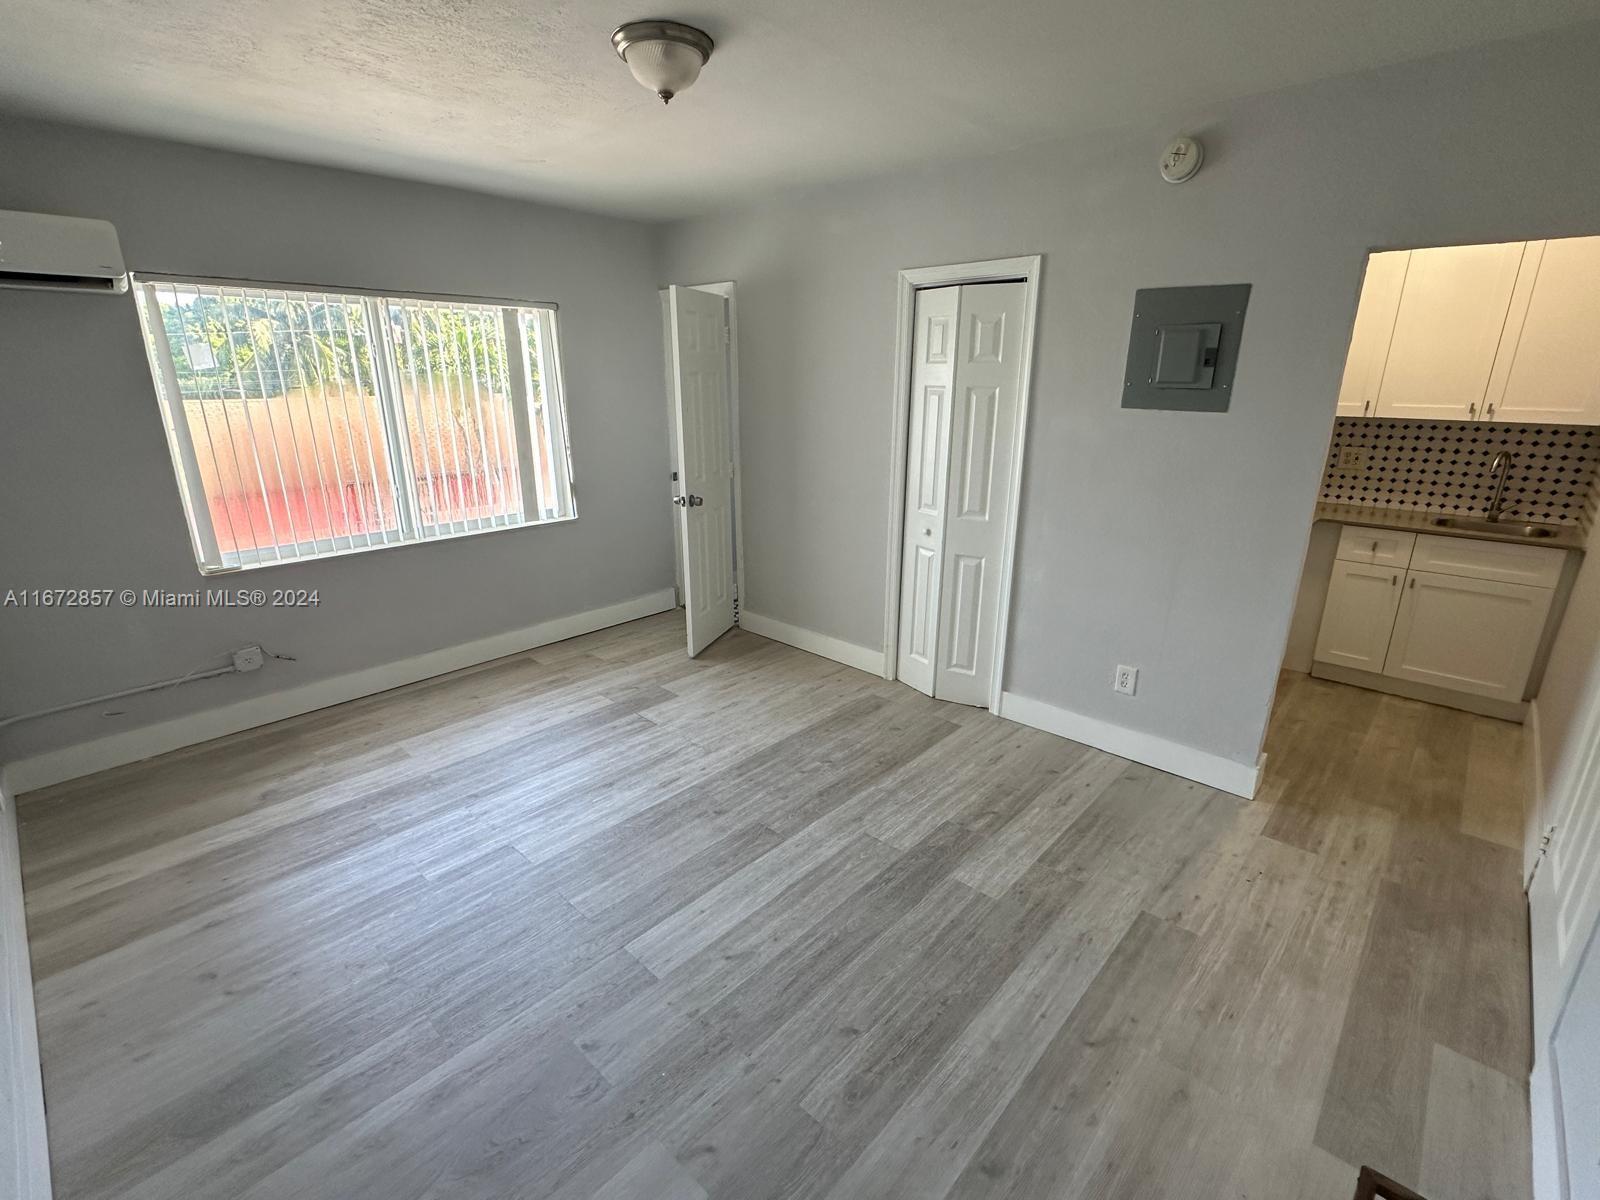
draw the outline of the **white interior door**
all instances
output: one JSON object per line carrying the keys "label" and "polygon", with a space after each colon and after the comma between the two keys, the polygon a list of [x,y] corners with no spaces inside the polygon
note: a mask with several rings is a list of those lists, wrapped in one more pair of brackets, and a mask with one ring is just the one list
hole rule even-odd
{"label": "white interior door", "polygon": [[905,682],[937,698],[987,707],[1001,649],[997,644],[998,612],[1022,376],[1022,338],[1026,285],[1021,282],[967,285],[919,291],[916,300],[909,424],[897,675]]}
{"label": "white interior door", "polygon": [[1593,932],[1550,1044],[1555,1080],[1558,1085],[1563,1154],[1568,1198],[1600,1196],[1600,939]]}
{"label": "white interior door", "polygon": [[672,285],[668,293],[673,402],[676,421],[679,488],[675,501],[683,551],[683,582],[689,656],[695,656],[734,624],[734,589],[731,421],[726,300],[718,294]]}
{"label": "white interior door", "polygon": [[1563,767],[1550,778],[1526,838],[1536,850],[1529,893],[1534,1049],[1530,1097],[1533,1116],[1535,1200],[1564,1200],[1592,1196],[1600,1173],[1600,1068],[1600,942],[1595,942],[1600,925],[1600,684],[1591,680],[1580,703],[1580,714],[1564,737]]}
{"label": "white interior door", "polygon": [[951,394],[956,354],[958,287],[921,290],[915,296],[913,359],[908,415],[907,467],[897,674],[902,681],[931,696],[934,692],[939,626],[940,579],[943,556],[948,470]]}
{"label": "white interior door", "polygon": [[1018,282],[962,286],[959,300],[957,358],[952,395],[949,463],[940,620],[940,641],[934,691],[935,697],[980,706],[989,705],[992,681],[998,668],[997,623],[1011,468],[1021,387],[1021,352],[1025,284]]}

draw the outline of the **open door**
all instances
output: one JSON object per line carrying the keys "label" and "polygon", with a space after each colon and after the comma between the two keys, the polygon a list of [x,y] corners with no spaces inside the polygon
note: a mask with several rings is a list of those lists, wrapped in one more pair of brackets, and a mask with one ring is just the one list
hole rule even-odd
{"label": "open door", "polygon": [[674,285],[668,289],[669,337],[673,403],[676,422],[678,494],[674,497],[683,550],[683,579],[689,656],[694,657],[734,625],[734,587],[731,423],[726,300],[718,294]]}

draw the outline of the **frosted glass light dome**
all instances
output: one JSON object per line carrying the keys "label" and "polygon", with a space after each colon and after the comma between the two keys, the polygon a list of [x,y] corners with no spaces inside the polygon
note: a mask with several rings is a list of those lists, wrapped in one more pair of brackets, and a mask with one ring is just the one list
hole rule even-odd
{"label": "frosted glass light dome", "polygon": [[615,30],[612,37],[614,47],[639,83],[652,91],[665,103],[694,83],[714,46],[712,39],[701,30],[672,21],[653,20],[628,23]]}

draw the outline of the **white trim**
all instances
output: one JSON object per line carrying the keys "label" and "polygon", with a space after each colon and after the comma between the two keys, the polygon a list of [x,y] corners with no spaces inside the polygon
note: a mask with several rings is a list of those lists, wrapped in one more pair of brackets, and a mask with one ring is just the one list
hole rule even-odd
{"label": "white trim", "polygon": [[1009,499],[996,615],[995,662],[988,710],[1000,716],[1007,654],[1011,598],[1029,412],[1042,257],[1035,255],[903,270],[898,273],[889,515],[882,674],[887,680],[896,678],[904,498],[915,291],[924,288],[1020,278],[1025,284],[1021,374],[1010,478],[1006,485]]}
{"label": "white trim", "polygon": [[0,784],[0,922],[0,1029],[0,1056],[6,1061],[0,1075],[5,1094],[0,1095],[0,1112],[9,1118],[0,1130],[0,1193],[21,1200],[48,1200],[52,1195],[42,1081],[34,1006],[32,973],[26,934],[14,805],[10,796]]}
{"label": "white trim", "polygon": [[1542,740],[1538,702],[1536,698],[1529,701],[1525,723],[1527,752],[1525,756],[1525,767],[1529,774],[1524,793],[1523,854],[1523,879],[1525,891],[1531,884],[1533,874],[1539,859],[1545,827],[1546,802],[1544,784]]}
{"label": "white trim", "polygon": [[530,626],[127,731],[12,762],[5,769],[5,784],[15,793],[43,787],[423,680],[675,608],[674,589],[667,588],[615,604],[565,616]]}
{"label": "white trim", "polygon": [[740,627],[747,631],[876,675],[882,675],[884,671],[883,655],[877,650],[758,614],[746,611],[741,614]]}
{"label": "white trim", "polygon": [[379,298],[413,299],[433,303],[558,310],[559,306],[555,301],[505,298],[460,294],[423,292],[403,288],[385,289],[341,286],[313,283],[243,279],[194,275],[180,275],[137,270],[129,272],[134,282],[181,286],[186,285],[225,288],[245,288],[327,295],[349,295]]}
{"label": "white trim", "polygon": [[[677,492],[677,461],[676,406],[674,400],[674,378],[671,347],[671,317],[669,293],[665,288],[658,290],[658,298],[662,340],[664,397],[667,413],[667,452],[668,478],[665,482],[665,494],[670,505]],[[682,528],[675,511],[670,518],[674,547],[674,581],[679,603],[683,604],[683,543]]]}
{"label": "white trim", "polygon": [[1150,734],[1066,710],[1042,701],[1008,692],[1003,694],[1000,715],[1007,719],[1061,736],[1250,800],[1254,795],[1265,757],[1252,767]]}

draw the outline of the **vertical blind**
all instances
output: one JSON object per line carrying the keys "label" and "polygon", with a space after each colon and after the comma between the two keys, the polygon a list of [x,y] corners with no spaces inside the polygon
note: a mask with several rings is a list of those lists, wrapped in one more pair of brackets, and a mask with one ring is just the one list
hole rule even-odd
{"label": "vertical blind", "polygon": [[575,512],[554,311],[550,308],[197,281],[139,279],[135,294],[197,561],[204,572],[224,571],[568,518]]}

